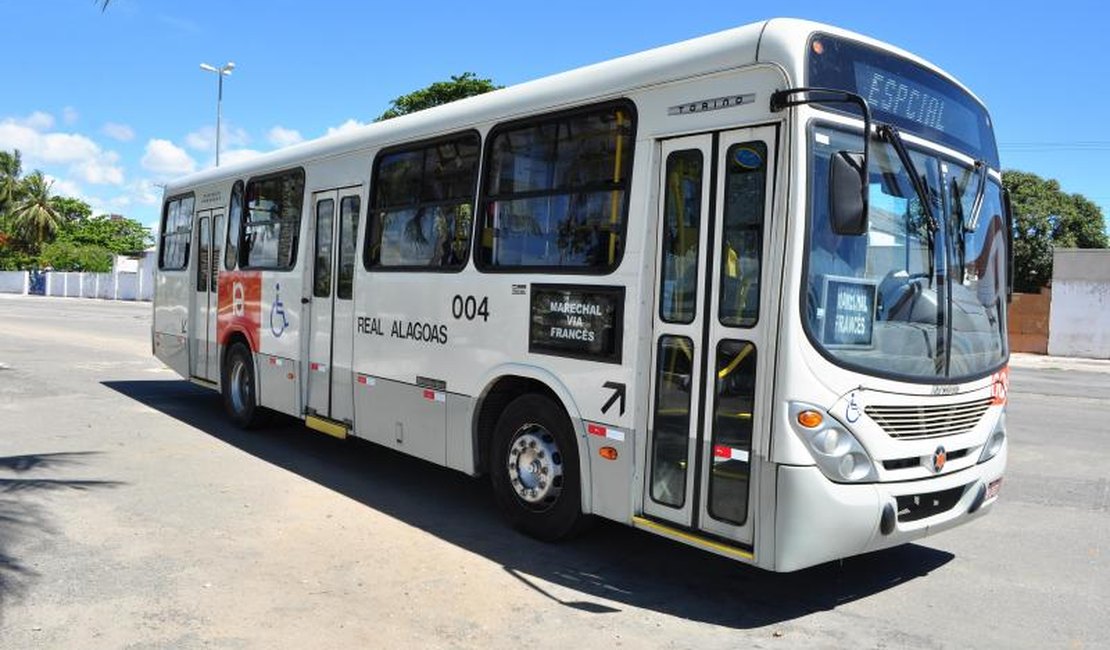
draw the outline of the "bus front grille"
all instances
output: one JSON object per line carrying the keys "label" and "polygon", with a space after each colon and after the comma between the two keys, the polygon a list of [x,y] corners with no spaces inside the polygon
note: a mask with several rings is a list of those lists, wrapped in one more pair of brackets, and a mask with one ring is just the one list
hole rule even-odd
{"label": "bus front grille", "polygon": [[954,507],[962,497],[967,487],[966,485],[941,491],[921,494],[900,496],[896,498],[898,508],[897,516],[898,522],[911,522],[926,518],[946,512]]}
{"label": "bus front grille", "polygon": [[864,408],[865,413],[893,438],[916,439],[949,436],[968,432],[979,422],[991,404],[991,397],[971,401],[940,405],[912,406],[879,406],[871,405]]}

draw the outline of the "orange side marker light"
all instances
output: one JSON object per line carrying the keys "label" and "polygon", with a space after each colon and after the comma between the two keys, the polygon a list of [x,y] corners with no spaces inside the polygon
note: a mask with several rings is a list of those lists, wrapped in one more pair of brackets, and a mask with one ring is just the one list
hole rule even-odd
{"label": "orange side marker light", "polygon": [[797,418],[798,423],[804,427],[809,428],[815,428],[821,425],[823,421],[823,417],[819,412],[812,410],[806,410],[798,413]]}

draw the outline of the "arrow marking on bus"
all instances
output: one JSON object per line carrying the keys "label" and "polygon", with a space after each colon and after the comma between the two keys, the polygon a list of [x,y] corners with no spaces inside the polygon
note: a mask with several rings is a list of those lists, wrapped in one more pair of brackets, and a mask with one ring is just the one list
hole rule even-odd
{"label": "arrow marking on bus", "polygon": [[605,415],[608,411],[619,398],[619,415],[623,416],[625,412],[625,404],[626,386],[624,383],[612,382],[605,382],[602,387],[608,389],[615,391],[604,405],[600,411]]}

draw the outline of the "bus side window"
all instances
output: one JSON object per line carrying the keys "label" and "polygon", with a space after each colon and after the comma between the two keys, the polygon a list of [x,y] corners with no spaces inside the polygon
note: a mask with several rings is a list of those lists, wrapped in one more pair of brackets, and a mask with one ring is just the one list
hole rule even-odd
{"label": "bus side window", "polygon": [[245,260],[247,267],[254,268],[284,270],[292,269],[296,263],[305,183],[304,170],[298,168],[250,180],[246,186],[246,212],[243,227],[241,262]]}
{"label": "bus side window", "polygon": [[234,270],[239,262],[240,239],[242,232],[241,226],[243,195],[243,181],[237,181],[234,185],[232,190],[228,213],[228,225],[224,261],[224,265],[227,270]]}
{"label": "bus side window", "polygon": [[625,100],[494,127],[487,145],[486,163],[482,184],[480,237],[476,249],[476,263],[481,270],[570,269],[602,275],[616,269],[623,255],[636,123],[634,105]]}
{"label": "bus side window", "polygon": [[177,197],[167,201],[164,207],[160,233],[159,270],[182,270],[188,267],[190,246],[191,242],[194,199],[193,194],[182,197]]}
{"label": "bus side window", "polygon": [[464,134],[384,152],[375,159],[364,262],[366,268],[394,268],[458,270],[467,262],[472,226],[480,147],[480,137],[475,131]]}

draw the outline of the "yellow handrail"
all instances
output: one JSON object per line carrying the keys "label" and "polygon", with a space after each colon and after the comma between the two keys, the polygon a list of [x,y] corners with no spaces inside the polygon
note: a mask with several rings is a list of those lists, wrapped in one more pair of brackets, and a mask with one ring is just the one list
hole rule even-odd
{"label": "yellow handrail", "polygon": [[747,343],[740,353],[724,368],[718,372],[718,380],[722,380],[724,379],[735,370],[742,360],[746,358],[754,349],[754,345],[750,343]]}
{"label": "yellow handrail", "polygon": [[[618,216],[619,204],[617,191],[613,190],[611,194],[611,211],[609,243],[609,264],[613,265],[616,260],[616,248],[617,236],[614,229],[618,223]],[[623,140],[621,133],[623,122],[623,112],[618,110],[616,114],[616,147],[613,179],[614,183],[619,183],[621,179],[621,172]]]}

